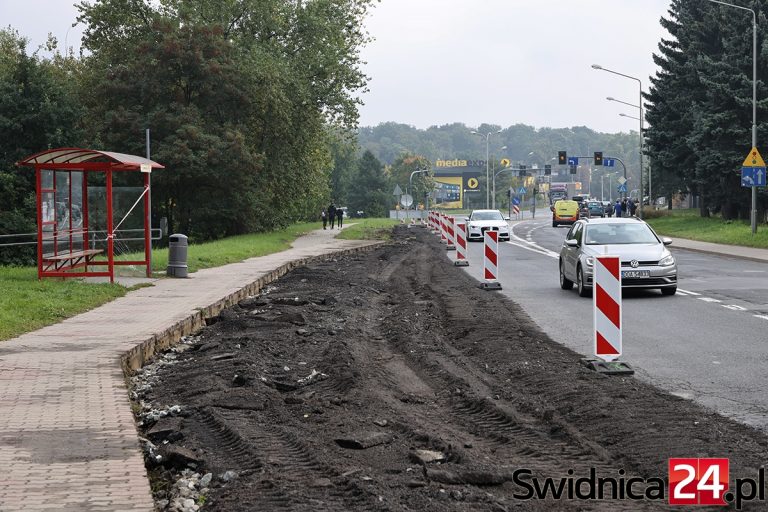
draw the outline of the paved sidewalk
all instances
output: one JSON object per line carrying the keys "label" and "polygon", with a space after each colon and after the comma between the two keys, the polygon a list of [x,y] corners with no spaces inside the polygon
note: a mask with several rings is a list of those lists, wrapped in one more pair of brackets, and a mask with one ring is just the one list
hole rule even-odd
{"label": "paved sidewalk", "polygon": [[123,368],[137,368],[156,351],[203,325],[205,316],[217,314],[220,309],[258,290],[263,285],[312,257],[326,257],[342,250],[357,251],[376,242],[336,240],[332,237],[338,232],[318,230],[298,239],[290,250],[191,274],[189,279],[162,279],[152,287],[136,290],[119,299],[55,325],[0,343],[0,466],[4,469],[0,483],[0,511],[64,510],[69,511],[152,511],[153,504],[127,391]]}
{"label": "paved sidewalk", "polygon": [[672,238],[673,242],[670,247],[684,249],[698,252],[721,255],[725,255],[762,262],[768,262],[768,249],[763,249],[739,246],[728,245],[697,241],[679,238]]}

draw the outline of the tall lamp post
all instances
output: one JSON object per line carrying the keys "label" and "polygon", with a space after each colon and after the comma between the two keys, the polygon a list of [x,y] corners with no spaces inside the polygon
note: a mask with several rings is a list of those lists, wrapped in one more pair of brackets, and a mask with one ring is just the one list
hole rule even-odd
{"label": "tall lamp post", "polygon": [[[413,193],[412,180],[414,175],[420,173],[425,173],[429,172],[429,169],[421,169],[423,170],[418,170],[414,171],[410,174],[409,181],[409,189],[411,192],[412,195]],[[412,204],[414,205],[414,210],[416,209],[415,204],[416,206],[416,201],[414,196]],[[427,208],[428,210],[428,206],[427,204]]]}
{"label": "tall lamp post", "polygon": [[[709,0],[710,2],[747,11],[752,14],[753,28],[753,92],[752,111],[753,115],[752,126],[752,148],[757,146],[756,138],[757,134],[756,121],[756,94],[757,72],[757,32],[756,13],[752,9],[716,0]],[[751,230],[753,237],[757,231],[757,222],[756,187],[753,185],[751,192]]]}
{"label": "tall lamp post", "polygon": [[496,133],[501,133],[502,129],[495,132],[489,132],[486,134],[481,133],[474,130],[470,132],[473,134],[479,135],[486,138],[486,209],[489,209],[490,201],[490,191],[488,185],[490,180],[489,171],[489,138],[491,134]]}
{"label": "tall lamp post", "polygon": [[644,184],[643,148],[643,121],[642,98],[642,84],[641,79],[618,72],[604,68],[594,63],[591,67],[594,69],[601,70],[637,81],[639,86],[639,105],[640,113],[639,117],[640,131],[640,192],[640,201],[641,203],[639,211],[639,216],[642,220]]}

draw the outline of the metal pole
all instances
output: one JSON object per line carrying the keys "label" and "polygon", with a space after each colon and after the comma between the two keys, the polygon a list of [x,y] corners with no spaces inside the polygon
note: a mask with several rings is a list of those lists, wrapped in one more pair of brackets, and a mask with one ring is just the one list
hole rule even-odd
{"label": "metal pole", "polygon": [[[643,122],[642,93],[642,83],[638,78],[639,90],[640,126],[640,154],[639,158],[640,166],[640,197],[639,218],[643,220],[644,191],[644,176],[643,153],[644,145]],[[650,189],[649,191],[649,202],[650,200]]]}
{"label": "metal pole", "polygon": [[[146,277],[151,277],[152,273],[152,258],[151,235],[152,231],[151,208],[151,172],[146,174],[145,181],[145,186],[147,190],[145,201],[145,219],[147,231],[145,234],[145,256],[148,262],[146,272]],[[145,132],[146,138],[146,158],[151,160],[150,131],[148,127]]]}
{"label": "metal pole", "polygon": [[[752,146],[756,147],[757,130],[756,123],[756,93],[757,71],[757,34],[756,13],[751,10],[753,17],[753,111],[752,134]],[[751,192],[751,229],[753,237],[757,231],[757,200],[756,187],[753,185]]]}
{"label": "metal pole", "polygon": [[[490,208],[489,207],[489,192],[488,181],[490,180],[489,171],[489,139],[491,132],[486,135],[486,209]],[[494,208],[495,206],[495,188],[494,190]]]}
{"label": "metal pole", "polygon": [[[752,133],[752,147],[756,147],[757,143],[756,110],[756,93],[757,71],[757,33],[756,12],[752,9],[737,5],[724,2],[717,0],[708,0],[711,2],[748,11],[752,14],[753,20],[753,110]],[[753,237],[757,231],[757,199],[756,187],[752,185],[751,198],[751,230]]]}

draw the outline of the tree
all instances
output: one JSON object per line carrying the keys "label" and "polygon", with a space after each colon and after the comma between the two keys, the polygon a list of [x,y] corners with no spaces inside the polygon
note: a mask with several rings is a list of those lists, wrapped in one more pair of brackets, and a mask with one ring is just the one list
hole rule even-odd
{"label": "tree", "polygon": [[99,129],[100,137],[119,151],[140,152],[142,128],[151,127],[153,135],[153,157],[167,166],[154,183],[162,210],[174,228],[204,239],[283,226],[297,219],[316,218],[316,206],[327,199],[329,178],[333,163],[329,149],[328,126],[342,130],[354,127],[357,117],[357,91],[365,88],[367,78],[360,70],[359,47],[369,39],[361,27],[370,0],[316,0],[308,3],[285,0],[159,0],[98,0],[92,4],[80,3],[80,21],[88,24],[83,45],[92,52],[90,78],[92,121]]}
{"label": "tree", "polygon": [[387,216],[391,201],[387,190],[388,185],[383,166],[379,160],[369,151],[365,151],[359,161],[357,173],[354,180],[355,186],[350,190],[349,205],[351,211],[364,211],[367,217],[383,217]]}
{"label": "tree", "polygon": [[[0,32],[0,234],[36,233],[35,196],[35,173],[30,167],[18,168],[15,163],[25,157],[48,148],[64,146],[78,146],[83,142],[84,134],[81,123],[83,110],[78,100],[77,89],[79,68],[63,58],[42,59],[37,52],[27,55],[27,41],[15,31],[8,29]],[[0,248],[0,263],[33,264],[35,256],[34,245]],[[49,47],[55,51],[55,40],[51,40]]]}

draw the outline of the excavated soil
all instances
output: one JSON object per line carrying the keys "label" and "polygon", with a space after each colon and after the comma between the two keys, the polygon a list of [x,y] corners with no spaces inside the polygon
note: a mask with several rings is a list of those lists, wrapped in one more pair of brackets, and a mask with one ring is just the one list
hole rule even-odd
{"label": "excavated soil", "polygon": [[145,418],[144,432],[158,445],[189,457],[147,457],[157,500],[169,499],[168,490],[184,464],[213,475],[202,509],[222,511],[261,510],[317,511],[374,510],[462,511],[543,510],[671,510],[665,501],[519,499],[527,490],[512,478],[515,471],[526,467],[534,478],[598,477],[666,479],[668,457],[729,457],[731,477],[754,477],[766,458],[766,438],[760,433],[630,377],[605,377],[581,366],[579,355],[549,339],[514,302],[497,293],[481,290],[477,282],[447,260],[444,246],[424,229],[398,227],[391,242],[372,251],[296,269],[253,298],[221,313],[172,364],[159,368],[151,385],[137,391],[139,398],[159,409],[178,404],[181,413],[154,422]]}

